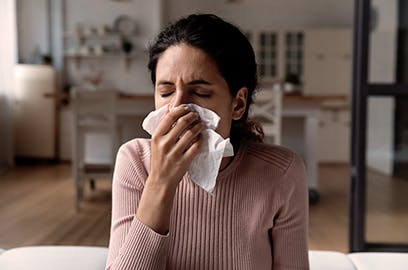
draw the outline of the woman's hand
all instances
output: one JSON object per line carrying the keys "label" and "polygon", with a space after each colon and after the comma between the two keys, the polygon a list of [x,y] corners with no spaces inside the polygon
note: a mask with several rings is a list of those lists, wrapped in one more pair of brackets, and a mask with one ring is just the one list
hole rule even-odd
{"label": "woman's hand", "polygon": [[205,127],[201,122],[197,113],[193,112],[186,106],[180,106],[165,114],[152,136],[151,145],[151,153],[150,172],[143,190],[136,215],[139,220],[155,231],[161,234],[166,234],[169,228],[170,218],[174,195],[177,187],[182,178],[187,171],[193,159],[197,154],[202,142],[201,133]]}
{"label": "woman's hand", "polygon": [[182,105],[165,114],[152,136],[151,145],[151,161],[149,178],[150,184],[165,186],[175,189],[188,169],[193,159],[198,152],[202,140],[201,136],[204,126],[200,120],[198,113],[192,111],[186,106]]}

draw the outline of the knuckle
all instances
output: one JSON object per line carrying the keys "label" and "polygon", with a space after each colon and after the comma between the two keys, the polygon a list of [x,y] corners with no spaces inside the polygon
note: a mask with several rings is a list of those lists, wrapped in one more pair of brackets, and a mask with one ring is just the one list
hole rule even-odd
{"label": "knuckle", "polygon": [[158,134],[153,134],[151,138],[151,142],[155,144],[158,144],[160,141],[160,136],[156,135]]}
{"label": "knuckle", "polygon": [[167,150],[170,148],[170,144],[168,140],[161,140],[159,144],[159,147],[164,150],[166,151]]}
{"label": "knuckle", "polygon": [[167,119],[168,117],[167,121],[169,121],[173,122],[177,121],[177,119],[176,115],[175,115],[171,113],[167,115]]}
{"label": "knuckle", "polygon": [[187,137],[193,137],[195,133],[192,129],[190,129],[185,132],[185,133]]}
{"label": "knuckle", "polygon": [[182,123],[180,124],[186,125],[190,123],[190,120],[186,117],[181,118],[179,121]]}
{"label": "knuckle", "polygon": [[151,143],[158,149],[164,150],[168,149],[169,141],[164,138],[160,136],[156,135],[153,135],[151,139]]}
{"label": "knuckle", "polygon": [[203,129],[203,125],[201,123],[197,123],[194,127],[194,129],[198,132],[202,130]]}

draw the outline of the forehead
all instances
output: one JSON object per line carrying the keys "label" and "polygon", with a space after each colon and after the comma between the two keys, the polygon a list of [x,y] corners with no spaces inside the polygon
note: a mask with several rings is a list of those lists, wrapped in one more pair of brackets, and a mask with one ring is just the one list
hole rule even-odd
{"label": "forehead", "polygon": [[183,79],[212,78],[216,79],[221,76],[215,63],[210,56],[200,49],[184,44],[170,46],[159,58],[156,69],[156,77],[158,78],[170,80],[175,80],[180,77]]}

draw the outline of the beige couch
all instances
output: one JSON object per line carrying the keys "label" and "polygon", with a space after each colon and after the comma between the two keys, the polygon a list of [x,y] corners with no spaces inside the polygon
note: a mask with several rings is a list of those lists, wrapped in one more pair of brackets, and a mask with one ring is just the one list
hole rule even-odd
{"label": "beige couch", "polygon": [[[105,265],[107,253],[107,248],[101,247],[58,246],[38,246],[34,247],[28,247],[16,248],[5,251],[0,251],[0,270],[72,270],[76,269],[81,270],[103,270]],[[310,270],[408,270],[408,253],[358,253],[346,254],[338,252],[328,251],[309,251]]]}

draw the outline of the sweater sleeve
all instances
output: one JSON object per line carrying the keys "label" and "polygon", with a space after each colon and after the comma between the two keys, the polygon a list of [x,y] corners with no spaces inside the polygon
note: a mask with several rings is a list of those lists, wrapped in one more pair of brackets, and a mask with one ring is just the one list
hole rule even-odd
{"label": "sweater sleeve", "polygon": [[139,203],[147,173],[143,165],[141,158],[141,154],[137,147],[141,147],[136,143],[130,142],[121,147],[118,152],[116,160],[113,178],[112,193],[112,216],[108,257],[106,265],[106,270],[123,269],[164,269],[166,265],[168,236],[157,233],[137,219],[135,215]]}
{"label": "sweater sleeve", "polygon": [[273,270],[292,270],[309,269],[308,254],[308,191],[305,168],[302,161],[298,156],[294,154],[293,159],[287,170],[281,182],[282,198],[282,204],[279,209],[274,221],[274,225],[271,231],[272,240]]}

